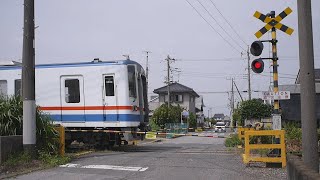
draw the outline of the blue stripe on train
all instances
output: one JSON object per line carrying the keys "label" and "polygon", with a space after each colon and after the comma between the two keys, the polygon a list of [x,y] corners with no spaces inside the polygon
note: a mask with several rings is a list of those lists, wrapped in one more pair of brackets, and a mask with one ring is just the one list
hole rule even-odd
{"label": "blue stripe on train", "polygon": [[91,122],[102,122],[106,119],[107,123],[109,121],[117,121],[135,122],[139,122],[140,120],[140,115],[126,114],[108,114],[107,113],[106,118],[101,114],[90,114],[82,115],[70,114],[66,115],[50,114],[52,115],[48,115],[55,121],[59,121],[74,122],[84,121]]}

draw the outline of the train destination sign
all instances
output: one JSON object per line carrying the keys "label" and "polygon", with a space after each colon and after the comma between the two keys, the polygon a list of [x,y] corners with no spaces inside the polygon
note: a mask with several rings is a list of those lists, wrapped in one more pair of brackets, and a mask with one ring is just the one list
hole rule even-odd
{"label": "train destination sign", "polygon": [[262,92],[262,99],[265,100],[285,100],[290,99],[290,91],[280,91],[278,92]]}

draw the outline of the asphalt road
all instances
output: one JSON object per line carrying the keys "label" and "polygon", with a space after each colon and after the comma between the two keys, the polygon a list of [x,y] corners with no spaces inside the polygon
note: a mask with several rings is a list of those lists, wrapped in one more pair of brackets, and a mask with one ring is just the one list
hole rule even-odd
{"label": "asphalt road", "polygon": [[[247,167],[242,163],[240,155],[235,151],[228,149],[224,147],[224,138],[195,137],[187,136],[173,139],[165,139],[160,142],[142,142],[136,146],[131,146],[116,148],[112,151],[97,152],[86,155],[74,160],[68,164],[56,168],[35,172],[17,177],[14,179],[29,180],[52,180],[63,179],[92,180],[101,179],[120,180],[124,179],[143,180],[199,180],[210,180],[221,179],[225,180],[234,179],[240,180],[273,179],[286,179],[286,173],[285,169],[275,169],[263,168],[259,165]],[[202,134],[217,135],[217,133],[209,132],[205,132]],[[221,136],[225,133],[219,133]]]}

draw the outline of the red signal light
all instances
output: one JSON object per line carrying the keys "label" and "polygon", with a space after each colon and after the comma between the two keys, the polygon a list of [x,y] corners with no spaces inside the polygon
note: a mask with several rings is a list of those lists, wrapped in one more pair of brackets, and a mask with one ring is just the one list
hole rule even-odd
{"label": "red signal light", "polygon": [[254,66],[256,69],[260,69],[262,66],[263,65],[259,62],[256,62],[254,65]]}
{"label": "red signal light", "polygon": [[263,60],[259,58],[260,59],[256,59],[252,61],[251,68],[255,73],[262,73],[264,69],[264,64]]}

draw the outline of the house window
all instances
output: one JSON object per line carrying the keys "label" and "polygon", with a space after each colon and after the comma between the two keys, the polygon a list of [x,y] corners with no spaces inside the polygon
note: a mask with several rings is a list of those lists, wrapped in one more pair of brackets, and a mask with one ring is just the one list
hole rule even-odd
{"label": "house window", "polygon": [[0,80],[0,96],[6,96],[7,94],[7,81],[5,80]]}
{"label": "house window", "polygon": [[15,96],[22,96],[22,89],[21,88],[22,84],[21,79],[16,79],[15,82]]}
{"label": "house window", "polygon": [[137,97],[136,86],[135,69],[135,66],[129,65],[128,68],[128,77],[129,93],[129,97],[137,98],[135,97]]}
{"label": "house window", "polygon": [[[165,102],[168,102],[168,95],[165,95]],[[170,95],[170,102],[174,101],[173,100],[173,97],[174,96]]]}
{"label": "house window", "polygon": [[183,102],[183,95],[174,95],[174,101],[177,102]]}
{"label": "house window", "polygon": [[168,102],[168,95],[165,95],[165,102]]}
{"label": "house window", "polygon": [[114,77],[112,76],[105,76],[105,88],[106,96],[114,96]]}
{"label": "house window", "polygon": [[190,102],[194,102],[194,97],[192,96],[190,96]]}
{"label": "house window", "polygon": [[80,90],[79,79],[66,79],[65,82],[65,99],[66,103],[79,103],[80,101]]}

